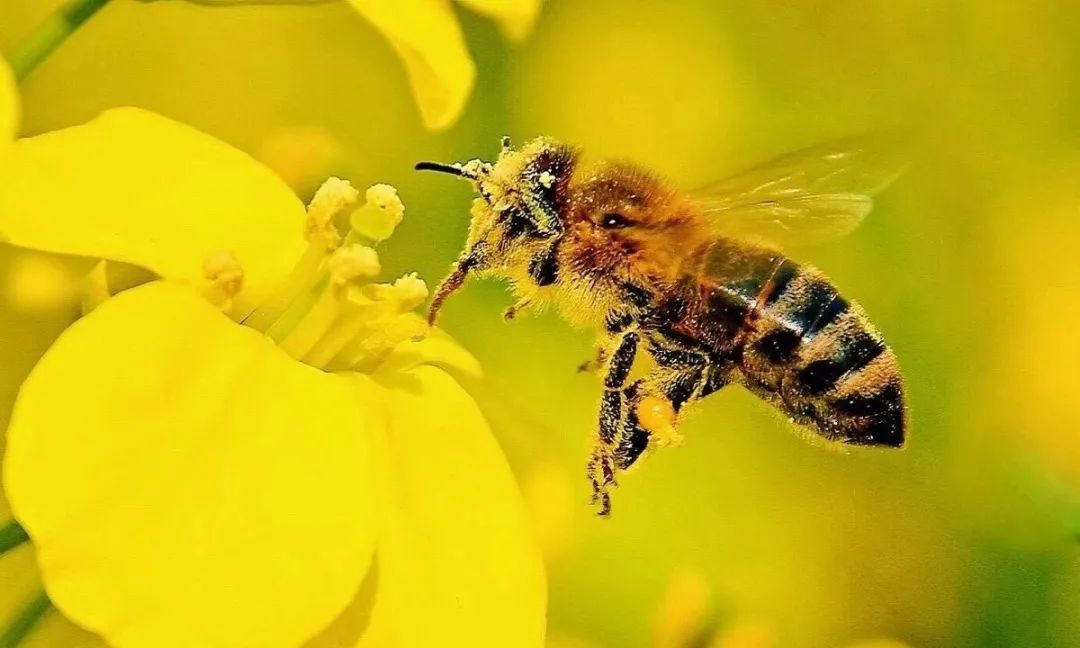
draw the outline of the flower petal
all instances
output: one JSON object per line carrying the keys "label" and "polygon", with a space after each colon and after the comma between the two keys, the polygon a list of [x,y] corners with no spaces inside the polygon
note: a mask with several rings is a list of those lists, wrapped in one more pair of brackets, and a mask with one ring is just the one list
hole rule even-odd
{"label": "flower petal", "polygon": [[506,37],[514,41],[523,41],[532,30],[541,7],[542,0],[457,0],[463,5],[478,13],[486,16],[496,21]]}
{"label": "flower petal", "polygon": [[390,424],[380,454],[380,530],[377,555],[377,583],[369,625],[357,645],[366,648],[509,646],[528,648],[543,645],[546,595],[543,568],[524,514],[522,501],[507,463],[474,401],[442,369],[422,367],[380,380],[388,391]]}
{"label": "flower petal", "polygon": [[232,251],[245,271],[245,288],[238,299],[238,310],[251,306],[289,271],[303,250],[304,205],[273,173],[242,152],[185,125],[137,108],[113,109],[87,124],[17,141],[0,160],[0,237],[23,247],[123,261],[147,268],[165,277],[194,281],[202,280],[202,262],[211,252]]}
{"label": "flower petal", "polygon": [[474,83],[475,69],[451,6],[446,0],[397,0],[391,3],[380,0],[350,0],[351,4],[383,34],[397,51],[405,64],[424,123],[431,129],[443,129],[454,123],[460,115]]}
{"label": "flower petal", "polygon": [[55,605],[74,621],[103,635],[114,646],[259,648],[296,645],[326,625],[352,598],[368,570],[374,539],[374,500],[367,437],[385,425],[378,400],[384,391],[362,377],[349,381],[293,361],[257,332],[232,323],[186,286],[156,281],[108,300],[62,335],[26,380],[13,414],[4,466],[6,491],[15,513],[35,543],[46,588]]}
{"label": "flower petal", "polygon": [[0,55],[0,146],[6,145],[8,141],[14,138],[19,123],[19,97],[13,73],[4,58]]}

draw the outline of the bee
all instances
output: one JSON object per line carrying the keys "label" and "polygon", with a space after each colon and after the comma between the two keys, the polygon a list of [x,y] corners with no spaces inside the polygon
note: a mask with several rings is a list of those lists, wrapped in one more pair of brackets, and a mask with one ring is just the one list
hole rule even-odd
{"label": "bee", "polygon": [[550,138],[538,138],[515,150],[506,137],[495,163],[476,160],[451,165],[421,161],[415,168],[452,174],[470,181],[479,195],[473,202],[466,247],[432,297],[428,318],[433,324],[444,301],[472,275],[506,278],[518,301],[505,313],[508,319],[525,309],[553,306],[569,322],[598,329],[598,358],[587,364],[603,374],[598,425],[587,474],[600,515],[608,515],[617,474],[630,468],[648,448],[682,443],[677,424],[690,405],[730,384],[740,384],[800,425],[829,440],[856,445],[903,447],[907,425],[904,386],[895,355],[858,305],[844,297],[821,271],[785,256],[780,245],[849,232],[870,212],[873,197],[900,173],[891,155],[880,156],[868,140],[852,139],[823,144],[781,157],[695,191],[681,192],[641,167],[620,161],[579,166],[579,150]]}

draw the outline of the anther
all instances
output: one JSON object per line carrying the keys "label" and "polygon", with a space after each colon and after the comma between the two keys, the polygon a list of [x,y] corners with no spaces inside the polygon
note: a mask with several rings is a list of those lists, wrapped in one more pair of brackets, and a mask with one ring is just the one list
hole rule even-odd
{"label": "anther", "polygon": [[204,291],[205,295],[210,302],[223,310],[229,310],[232,305],[232,300],[243,288],[244,271],[234,254],[229,251],[220,251],[209,254],[204,260],[202,269],[204,277],[208,283]]}
{"label": "anther", "polygon": [[397,226],[403,219],[405,208],[395,188],[386,184],[375,184],[368,188],[365,195],[366,201],[364,205],[353,212],[350,218],[350,225],[357,234],[376,242],[385,240],[391,236]]}
{"label": "anther", "polygon": [[338,287],[344,286],[357,279],[369,278],[378,275],[382,269],[376,251],[369,247],[357,244],[343,246],[334,251],[327,262],[327,268],[332,283]]}
{"label": "anther", "polygon": [[402,313],[410,311],[424,302],[427,298],[429,293],[426,283],[415,273],[409,273],[397,279],[391,284],[384,284],[374,285],[370,287],[373,293],[373,297],[377,300],[392,304],[397,311]]}
{"label": "anther", "polygon": [[313,243],[320,242],[328,248],[337,247],[341,242],[341,236],[335,224],[337,218],[355,207],[359,193],[349,182],[332,176],[322,184],[308,205],[305,227],[305,234],[308,241]]}

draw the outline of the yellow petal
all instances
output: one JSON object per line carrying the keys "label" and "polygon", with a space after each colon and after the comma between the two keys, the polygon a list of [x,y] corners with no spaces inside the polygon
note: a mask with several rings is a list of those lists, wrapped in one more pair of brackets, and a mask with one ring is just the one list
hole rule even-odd
{"label": "yellow petal", "polygon": [[0,237],[23,247],[123,261],[148,268],[165,277],[200,282],[204,257],[216,252],[230,251],[244,268],[244,289],[236,303],[239,312],[249,308],[289,271],[303,250],[304,207],[291,191],[270,171],[245,154],[197,130],[144,110],[126,108],[109,111],[87,124],[17,141],[0,160]]}
{"label": "yellow petal", "polygon": [[369,625],[356,645],[365,648],[392,648],[506,646],[529,648],[543,646],[545,615],[545,582],[539,554],[527,525],[519,492],[503,455],[474,401],[442,369],[422,367],[381,380],[388,392],[390,422],[380,453],[380,530],[377,555],[377,581]]}
{"label": "yellow petal", "polygon": [[295,646],[327,625],[352,598],[367,571],[374,542],[374,500],[367,437],[386,424],[378,409],[382,390],[361,376],[349,381],[293,361],[257,332],[234,324],[186,286],[157,281],[111,298],[65,332],[40,362],[23,386],[12,417],[3,477],[12,508],[35,543],[46,589],[56,606],[75,622],[101,634],[115,647],[185,647],[226,648]]}
{"label": "yellow petal", "polygon": [[350,0],[351,4],[387,38],[405,63],[412,88],[425,124],[431,129],[443,129],[454,123],[460,115],[473,86],[475,69],[450,4],[445,0]]}
{"label": "yellow petal", "polygon": [[13,73],[4,58],[0,55],[0,147],[4,145],[15,136],[19,120],[19,97]]}
{"label": "yellow petal", "polygon": [[543,0],[457,0],[474,11],[496,21],[507,38],[516,41],[520,41],[526,38],[533,28]]}

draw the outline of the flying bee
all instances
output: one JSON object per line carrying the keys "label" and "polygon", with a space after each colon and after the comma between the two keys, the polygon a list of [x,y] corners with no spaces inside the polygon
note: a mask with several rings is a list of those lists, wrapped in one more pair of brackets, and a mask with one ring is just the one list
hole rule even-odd
{"label": "flying bee", "polygon": [[428,316],[433,323],[444,301],[472,274],[508,279],[518,301],[507,312],[507,318],[524,309],[552,305],[571,323],[596,327],[600,331],[598,357],[592,364],[604,374],[598,428],[587,472],[601,516],[609,513],[617,474],[631,467],[647,448],[682,442],[676,426],[689,405],[730,384],[740,384],[801,425],[830,440],[857,445],[902,447],[907,422],[903,384],[896,358],[858,305],[842,296],[822,272],[787,258],[777,244],[848,232],[868,214],[874,196],[899,174],[890,154],[879,160],[872,141],[844,140],[789,154],[693,192],[682,193],[639,166],[618,162],[578,165],[578,150],[549,138],[537,138],[515,151],[505,137],[496,163],[473,160],[463,164],[418,163],[415,168],[449,173],[471,181],[476,191],[465,249],[435,293]]}

